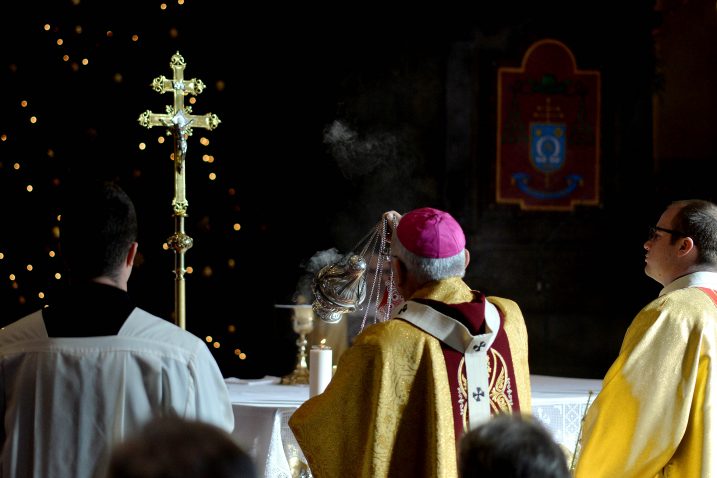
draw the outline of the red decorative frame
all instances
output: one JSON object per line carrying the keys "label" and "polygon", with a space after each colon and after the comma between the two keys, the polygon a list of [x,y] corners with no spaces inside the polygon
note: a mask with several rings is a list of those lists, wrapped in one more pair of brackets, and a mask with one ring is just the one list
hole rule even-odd
{"label": "red decorative frame", "polygon": [[551,210],[560,211],[573,210],[575,205],[598,205],[600,198],[600,72],[578,70],[574,55],[563,43],[552,39],[544,39],[533,44],[525,54],[520,68],[503,67],[498,69],[497,154],[496,202],[518,204],[525,210]]}

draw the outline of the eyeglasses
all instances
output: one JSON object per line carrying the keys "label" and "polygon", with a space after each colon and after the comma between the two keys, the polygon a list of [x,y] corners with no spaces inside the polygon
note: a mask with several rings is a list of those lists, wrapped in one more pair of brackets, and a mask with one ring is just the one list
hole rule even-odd
{"label": "eyeglasses", "polygon": [[668,233],[674,236],[681,237],[688,237],[688,235],[680,231],[664,228],[657,226],[650,226],[648,234],[648,240],[654,240],[657,236],[657,231]]}

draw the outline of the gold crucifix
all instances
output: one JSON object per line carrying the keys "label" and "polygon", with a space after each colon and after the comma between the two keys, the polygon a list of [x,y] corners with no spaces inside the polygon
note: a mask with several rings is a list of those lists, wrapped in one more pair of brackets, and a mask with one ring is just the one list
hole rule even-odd
{"label": "gold crucifix", "polygon": [[197,127],[212,130],[219,126],[220,120],[215,114],[191,115],[191,106],[184,107],[184,95],[199,95],[206,88],[202,81],[197,79],[184,80],[184,71],[186,64],[183,57],[178,52],[171,57],[170,66],[173,71],[173,80],[162,76],[155,78],[152,83],[153,89],[160,93],[173,92],[173,106],[167,105],[165,114],[156,114],[148,110],[141,114],[138,120],[143,127],[164,126],[168,128],[167,134],[174,137],[174,197],[172,203],[175,220],[175,233],[167,239],[167,245],[175,252],[175,323],[183,329],[186,328],[185,283],[184,278],[185,270],[184,253],[193,246],[193,239],[184,232],[184,219],[187,215],[188,203],[186,195],[186,164],[187,138],[192,135],[192,128]]}

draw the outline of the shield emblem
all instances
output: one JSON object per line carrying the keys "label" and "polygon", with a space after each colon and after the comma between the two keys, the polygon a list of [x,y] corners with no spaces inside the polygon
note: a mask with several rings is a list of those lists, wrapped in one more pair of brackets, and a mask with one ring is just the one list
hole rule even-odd
{"label": "shield emblem", "polygon": [[558,40],[544,39],[533,44],[526,53],[520,67],[502,67],[498,69],[498,86],[496,186],[496,202],[518,204],[525,210],[551,210],[560,211],[573,210],[576,205],[600,205],[600,71],[578,70],[576,60],[569,48]]}
{"label": "shield emblem", "polygon": [[565,124],[545,123],[532,123],[530,126],[531,162],[538,171],[548,174],[557,171],[563,167],[565,163],[566,128]]}

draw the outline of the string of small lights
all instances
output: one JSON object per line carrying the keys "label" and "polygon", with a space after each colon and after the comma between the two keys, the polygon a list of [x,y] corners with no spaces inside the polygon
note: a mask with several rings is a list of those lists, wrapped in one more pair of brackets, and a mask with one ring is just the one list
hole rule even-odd
{"label": "string of small lights", "polygon": [[[0,238],[0,296],[6,324],[47,304],[65,277],[58,250],[61,213],[57,205],[62,180],[69,174],[105,175],[118,180],[137,203],[143,240],[133,277],[138,276],[139,285],[130,291],[146,297],[142,281],[156,280],[156,274],[145,269],[171,266],[171,251],[158,237],[171,235],[172,140],[161,127],[148,131],[136,125],[136,118],[144,109],[160,107],[168,100],[151,91],[152,78],[167,73],[170,54],[180,49],[186,57],[191,77],[194,60],[201,60],[201,48],[191,49],[195,37],[185,35],[201,2],[126,2],[112,6],[74,0],[70,2],[49,2],[34,11],[28,6],[14,26],[3,33],[4,44],[14,45],[1,55],[3,62],[0,82],[6,86],[0,99],[0,198],[5,219]],[[188,292],[191,301],[194,287],[204,290],[202,283],[223,280],[238,274],[242,264],[240,190],[235,178],[225,174],[222,131],[205,134],[195,131],[189,142],[188,156],[190,176],[188,185],[189,213],[192,220],[188,232],[195,238],[195,247],[187,254]],[[247,354],[242,350],[240,328],[229,316],[219,325],[190,315],[200,307],[192,308],[188,317],[188,329],[205,337],[212,350],[230,347],[236,360],[246,360]],[[222,107],[226,83],[215,68],[202,74],[208,87],[201,97],[188,97],[187,105],[214,109]],[[171,294],[156,299],[160,314],[168,318],[172,305]],[[157,215],[166,220],[166,230],[159,230]],[[219,247],[225,254],[208,253]],[[166,275],[167,286],[171,286],[172,276]]]}

